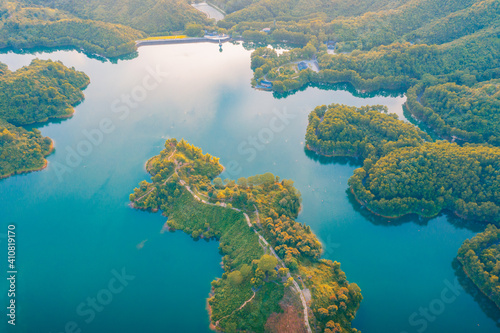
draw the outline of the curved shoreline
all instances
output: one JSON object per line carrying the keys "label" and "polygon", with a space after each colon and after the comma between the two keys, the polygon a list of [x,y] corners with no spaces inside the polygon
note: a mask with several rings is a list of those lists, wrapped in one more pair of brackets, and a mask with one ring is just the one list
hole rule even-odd
{"label": "curved shoreline", "polygon": [[462,267],[462,269],[468,278],[480,292],[492,302],[493,302],[498,309],[500,309],[500,305],[498,304],[493,300],[490,297],[483,289],[479,287],[476,283],[471,277],[467,271],[465,266],[462,262],[458,256],[457,258],[459,262]]}
{"label": "curved shoreline", "polygon": [[446,210],[451,212],[457,217],[463,220],[468,221],[476,222],[482,224],[494,223],[492,222],[484,221],[473,219],[463,215],[461,215],[457,212],[449,209],[448,208],[444,208],[440,210],[436,214],[432,215],[426,215],[416,212],[409,212],[398,215],[389,216],[383,215],[375,211],[368,206],[368,204],[360,200],[356,195],[352,187],[349,186],[350,191],[353,195],[356,201],[365,208],[371,213],[375,215],[380,217],[389,219],[394,220],[405,217],[405,216],[413,214],[425,218],[430,219],[438,216],[442,212]]}
{"label": "curved shoreline", "polygon": [[368,204],[360,200],[356,195],[352,187],[350,185],[349,188],[354,197],[358,203],[364,207],[373,214],[377,216],[389,219],[393,219],[393,220],[401,218],[405,216],[414,214],[425,218],[432,218],[437,216],[443,210],[440,210],[437,214],[430,216],[428,216],[414,212],[409,212],[399,215],[387,216],[376,212],[369,207]]}

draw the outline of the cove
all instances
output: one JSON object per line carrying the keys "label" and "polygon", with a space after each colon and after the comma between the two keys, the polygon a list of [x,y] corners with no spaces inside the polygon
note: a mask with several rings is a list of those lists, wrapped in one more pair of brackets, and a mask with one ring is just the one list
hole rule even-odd
{"label": "cove", "polygon": [[[496,332],[499,315],[467,282],[453,262],[460,244],[484,228],[443,214],[428,221],[413,216],[393,221],[375,217],[359,207],[347,192],[347,181],[358,164],[350,159],[321,159],[304,151],[304,138],[309,112],[317,105],[335,103],[352,105],[383,104],[403,118],[404,96],[359,98],[344,90],[323,90],[311,87],[282,99],[251,88],[250,52],[240,45],[224,44],[222,54],[214,43],[141,47],[137,58],[106,64],[74,51],[28,54],[0,54],[0,60],[14,70],[36,58],[59,60],[84,72],[91,78],[84,102],[77,106],[73,118],[37,125],[44,135],[54,139],[56,151],[48,157],[49,165],[42,171],[0,180],[1,233],[6,233],[8,224],[16,223],[18,254],[17,329],[22,332],[64,332],[66,324],[74,321],[83,332],[209,332],[205,302],[212,280],[222,274],[216,242],[194,241],[182,232],[160,234],[165,218],[159,215],[136,211],[128,207],[128,195],[140,180],[149,179],[144,169],[144,161],[160,152],[167,137],[183,138],[220,159],[227,169],[223,176],[234,179],[266,172],[294,180],[303,197],[303,209],[297,220],[308,224],[324,244],[325,258],[340,261],[348,279],[361,287],[364,299],[353,326],[365,332],[417,332],[425,327],[425,332]],[[134,278],[118,293],[112,293],[112,300],[103,298],[111,279],[123,269]],[[454,301],[432,311],[448,283],[455,285],[455,278],[462,287]],[[102,140],[90,141],[88,134],[98,129],[103,120],[110,121],[113,129],[102,133]],[[145,78],[158,69],[162,74],[154,88],[144,88]],[[430,317],[421,316],[420,309],[430,308]],[[91,149],[79,150],[83,142],[90,142]],[[81,157],[68,163],[72,151]],[[277,122],[275,117],[285,117],[286,121]],[[2,305],[7,296],[2,292]],[[129,104],[126,96],[134,96]],[[0,286],[6,288],[4,279]]]}

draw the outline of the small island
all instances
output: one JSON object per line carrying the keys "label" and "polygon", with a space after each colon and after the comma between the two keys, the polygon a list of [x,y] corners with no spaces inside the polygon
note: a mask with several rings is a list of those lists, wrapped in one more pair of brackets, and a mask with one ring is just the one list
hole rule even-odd
{"label": "small island", "polygon": [[432,138],[411,124],[399,121],[396,114],[387,114],[387,107],[381,105],[367,106],[358,108],[339,104],[333,104],[328,106],[323,105],[315,108],[309,115],[309,122],[306,133],[306,148],[325,156],[342,156],[376,160],[390,151],[403,147],[415,147]]}
{"label": "small island", "polygon": [[500,308],[500,284],[499,280],[500,270],[500,229],[492,225],[488,225],[485,231],[476,235],[471,239],[465,241],[458,251],[458,259],[462,265],[465,272],[478,288]]}
{"label": "small island", "polygon": [[500,149],[483,146],[469,146],[461,147],[456,144],[445,141],[440,141],[433,143],[427,143],[418,147],[402,148],[391,152],[376,162],[368,170],[364,167],[356,170],[348,183],[357,199],[375,213],[388,217],[398,217],[413,213],[426,217],[433,217],[445,209],[453,212],[461,217],[485,222],[500,223],[500,200],[497,189],[499,185],[500,173]]}
{"label": "small island", "polygon": [[82,101],[84,97],[82,90],[88,85],[90,81],[87,75],[72,68],[67,68],[61,62],[45,61],[34,59],[31,64],[20,69],[15,72],[11,72],[6,65],[0,63],[0,179],[15,174],[43,169],[48,164],[44,157],[51,153],[53,149],[51,139],[42,136],[39,130],[35,129],[28,131],[20,126],[46,121],[50,119],[71,117],[74,111],[73,106]]}
{"label": "small island", "polygon": [[301,196],[291,180],[282,180],[270,173],[234,180],[223,180],[217,177],[223,170],[219,160],[182,140],[168,139],[161,153],[147,161],[146,169],[152,176],[151,182],[142,181],[129,197],[134,208],[161,212],[169,218],[165,226],[170,230],[182,230],[196,239],[214,239],[220,242],[219,250],[223,258],[223,276],[213,281],[208,302],[212,329],[225,332],[251,331],[256,332],[279,332],[284,327],[293,327],[293,332],[358,332],[350,326],[362,299],[360,288],[354,283],[349,283],[338,262],[321,259],[321,244],[308,226],[296,221],[301,206]]}

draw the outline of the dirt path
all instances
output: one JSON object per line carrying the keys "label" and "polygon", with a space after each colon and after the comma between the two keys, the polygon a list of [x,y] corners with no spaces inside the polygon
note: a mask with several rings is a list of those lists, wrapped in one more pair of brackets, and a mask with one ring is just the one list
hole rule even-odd
{"label": "dirt path", "polygon": [[232,312],[229,314],[219,319],[214,325],[216,327],[218,326],[220,321],[230,316],[236,312],[237,311],[241,310],[245,305],[251,301],[252,301],[256,294],[256,293],[257,292],[253,291],[253,295],[247,300],[237,309],[236,309]]}

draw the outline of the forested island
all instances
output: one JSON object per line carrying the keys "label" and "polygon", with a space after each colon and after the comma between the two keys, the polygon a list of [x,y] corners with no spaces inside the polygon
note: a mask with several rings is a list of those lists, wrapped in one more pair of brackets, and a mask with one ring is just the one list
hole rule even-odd
{"label": "forested island", "polygon": [[458,258],[462,265],[465,272],[486,296],[489,298],[500,308],[500,284],[499,280],[500,270],[500,229],[492,225],[488,225],[485,231],[478,234],[470,240],[466,240],[460,248],[458,252]]}
{"label": "forested island", "polygon": [[317,106],[309,116],[309,122],[306,133],[306,147],[322,155],[329,156],[341,156],[356,157],[375,161],[382,156],[395,149],[403,147],[415,147],[420,145],[424,142],[430,140],[429,136],[410,123],[406,123],[399,121],[396,114],[387,114],[387,107],[379,105],[358,108],[344,105],[334,104],[327,106]]}
{"label": "forested island", "polygon": [[500,148],[472,144],[462,146],[444,141],[430,142],[430,137],[411,124],[398,120],[396,116],[381,112],[386,110],[380,106],[356,108],[343,105],[334,105],[317,107],[309,116],[309,123],[306,135],[306,147],[322,155],[360,157],[363,161],[363,167],[356,170],[348,183],[353,193],[360,202],[375,213],[388,217],[397,217],[412,213],[428,217],[434,216],[446,208],[465,218],[496,223],[500,223],[500,200],[498,189],[500,185]]}
{"label": "forested island", "polygon": [[156,211],[161,210],[168,219],[166,227],[171,230],[182,230],[196,239],[217,239],[220,243],[219,249],[223,259],[224,274],[213,282],[208,301],[212,328],[226,332],[246,331],[261,332],[267,331],[276,332],[287,325],[293,325],[293,332],[319,331],[324,332],[357,332],[350,325],[362,299],[360,288],[354,283],[349,283],[339,263],[321,259],[321,244],[308,226],[295,221],[300,209],[300,194],[291,180],[282,180],[270,173],[234,180],[222,180],[216,176],[224,170],[219,160],[182,140],[168,139],[161,153],[148,161],[146,167],[152,177],[150,182],[142,181],[130,196],[134,208]]}
{"label": "forested island", "polygon": [[45,61],[34,59],[30,65],[13,72],[8,69],[6,65],[0,63],[0,178],[8,177],[13,174],[37,170],[43,168],[46,164],[45,158],[52,150],[52,141],[48,137],[43,137],[37,129],[28,131],[20,126],[45,121],[50,119],[70,117],[74,112],[73,107],[84,98],[82,91],[89,83],[88,76],[71,68],[67,68],[61,62]]}
{"label": "forested island", "polygon": [[427,217],[433,217],[444,209],[451,210],[461,217],[500,224],[500,198],[498,190],[500,183],[500,149],[491,147],[470,145],[461,147],[456,144],[445,141],[438,141],[433,143],[426,143],[417,147],[400,148],[391,152],[377,161],[368,169],[362,168],[355,170],[354,174],[349,180],[349,184],[355,196],[371,210],[384,216],[397,217],[410,213],[414,213]]}

